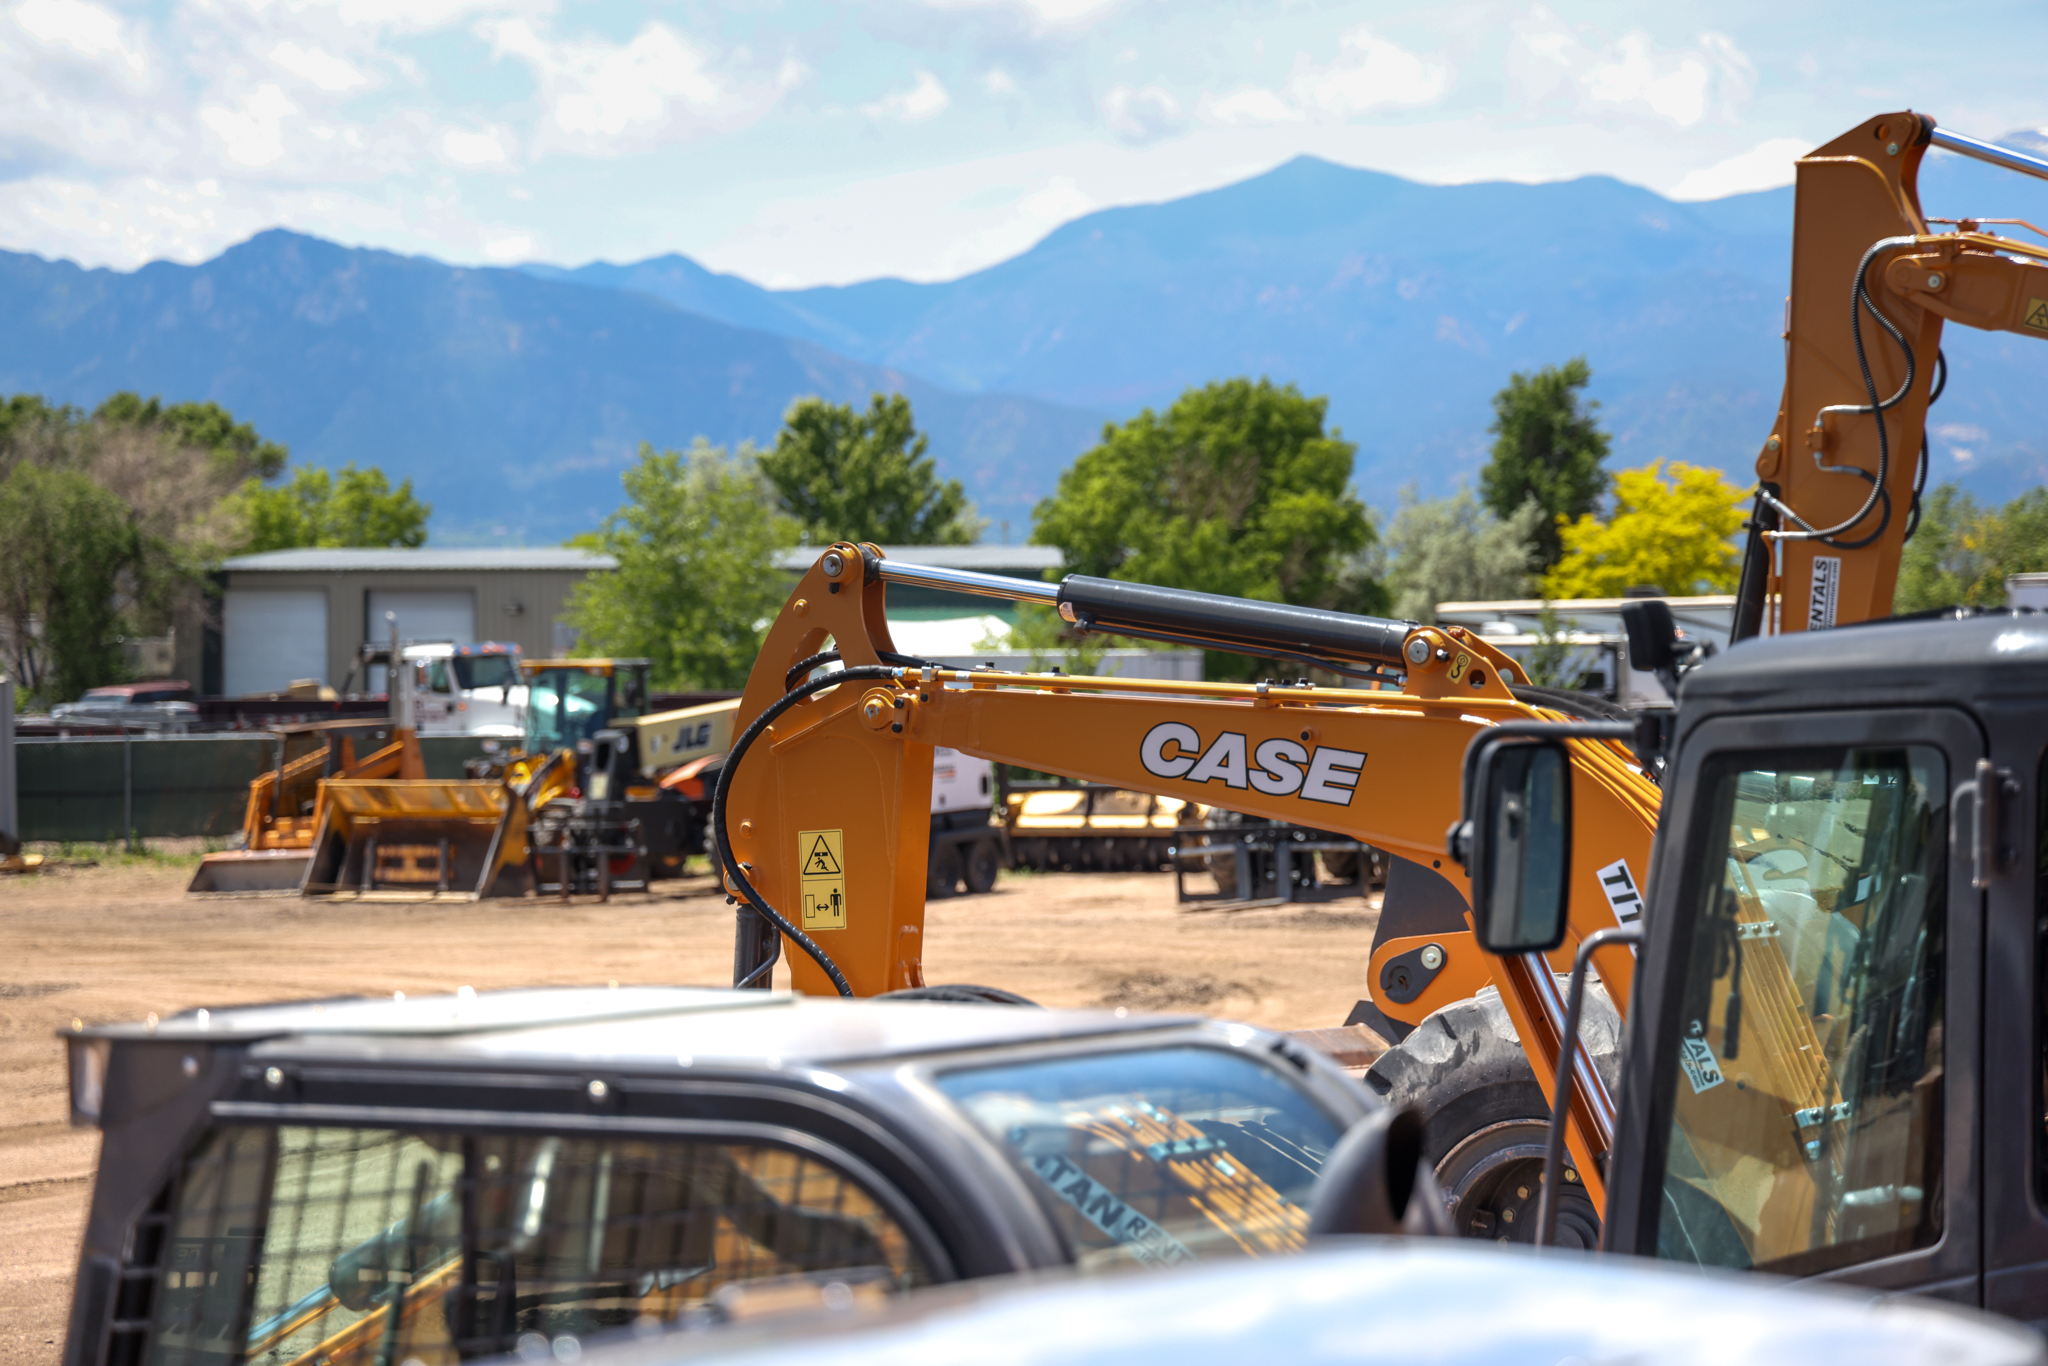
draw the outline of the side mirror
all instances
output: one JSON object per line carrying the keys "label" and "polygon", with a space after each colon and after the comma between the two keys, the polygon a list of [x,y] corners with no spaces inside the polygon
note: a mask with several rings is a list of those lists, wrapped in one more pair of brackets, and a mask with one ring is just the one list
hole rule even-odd
{"label": "side mirror", "polygon": [[1675,704],[1678,692],[1679,632],[1668,604],[1661,599],[1643,599],[1623,603],[1621,611],[1626,636],[1630,667],[1654,674]]}
{"label": "side mirror", "polygon": [[1425,1158],[1423,1120],[1412,1109],[1385,1108],[1354,1125],[1333,1148],[1317,1180],[1310,1203],[1308,1233],[1310,1237],[1359,1234],[1445,1236],[1453,1234],[1441,1195]]}
{"label": "side mirror", "polygon": [[1552,951],[1564,940],[1567,924],[1571,821],[1571,773],[1567,751],[1559,740],[1500,741],[1485,747],[1478,756],[1467,806],[1472,813],[1464,851],[1471,882],[1476,937],[1484,950],[1497,955]]}

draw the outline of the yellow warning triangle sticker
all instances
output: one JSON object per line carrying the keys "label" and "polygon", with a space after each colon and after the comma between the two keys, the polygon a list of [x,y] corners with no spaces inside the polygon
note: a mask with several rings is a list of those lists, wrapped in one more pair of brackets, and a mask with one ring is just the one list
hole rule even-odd
{"label": "yellow warning triangle sticker", "polygon": [[816,839],[812,848],[806,857],[802,876],[840,875],[842,870],[827,844],[825,838],[821,835]]}
{"label": "yellow warning triangle sticker", "polygon": [[2030,308],[2023,319],[2026,326],[2048,332],[2048,299],[2033,298],[2029,300]]}

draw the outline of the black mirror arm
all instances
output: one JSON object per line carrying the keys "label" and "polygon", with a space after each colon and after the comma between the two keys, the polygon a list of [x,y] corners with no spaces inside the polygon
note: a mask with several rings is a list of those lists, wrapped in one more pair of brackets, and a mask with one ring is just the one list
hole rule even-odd
{"label": "black mirror arm", "polygon": [[1554,1243],[1558,1205],[1557,1192],[1562,1181],[1564,1136],[1572,1095],[1575,1054],[1579,1046],[1579,1032],[1585,985],[1594,951],[1617,944],[1639,945],[1644,937],[1641,923],[1603,928],[1586,937],[1578,947],[1570,980],[1551,1109],[1533,1245],[1544,1248]]}

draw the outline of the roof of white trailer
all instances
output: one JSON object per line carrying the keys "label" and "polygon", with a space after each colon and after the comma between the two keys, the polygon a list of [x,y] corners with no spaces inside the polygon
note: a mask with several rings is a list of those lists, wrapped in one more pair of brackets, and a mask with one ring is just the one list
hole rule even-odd
{"label": "roof of white trailer", "polygon": [[229,571],[296,572],[427,571],[520,571],[543,570],[592,571],[617,569],[617,561],[611,556],[573,547],[468,547],[460,548],[308,548],[281,550],[226,559],[222,567]]}

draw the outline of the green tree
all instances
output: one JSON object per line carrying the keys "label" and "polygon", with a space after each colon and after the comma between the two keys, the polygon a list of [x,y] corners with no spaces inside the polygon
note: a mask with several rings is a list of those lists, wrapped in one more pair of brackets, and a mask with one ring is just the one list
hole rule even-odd
{"label": "green tree", "polygon": [[1593,373],[1583,355],[1558,366],[1545,367],[1532,374],[1511,373],[1509,384],[1493,397],[1494,420],[1489,429],[1495,437],[1490,460],[1480,473],[1480,491],[1486,504],[1500,520],[1510,518],[1525,502],[1534,501],[1544,514],[1535,531],[1538,570],[1549,570],[1563,553],[1557,522],[1570,522],[1593,512],[1609,481],[1602,467],[1610,442],[1595,418],[1600,403],[1580,398]]}
{"label": "green tree", "polygon": [[616,558],[616,571],[588,575],[570,597],[569,619],[583,635],[584,648],[597,653],[649,658],[655,687],[737,688],[743,686],[758,653],[762,635],[783,604],[786,583],[773,569],[774,552],[797,543],[797,524],[778,512],[751,447],[732,455],[699,439],[687,454],[642,446],[637,462],[622,476],[628,502],[602,524],[596,535],[579,541]]}
{"label": "green tree", "polygon": [[785,509],[816,544],[843,540],[884,544],[972,544],[979,535],[979,523],[959,481],[939,480],[926,436],[916,431],[909,401],[901,395],[874,394],[866,412],[814,398],[800,399],[789,409],[773,450],[759,455],[760,468]]}
{"label": "green tree", "polygon": [[113,394],[94,411],[93,420],[103,425],[161,433],[173,445],[189,450],[206,452],[213,464],[237,478],[249,473],[266,480],[274,478],[283,472],[289,454],[283,445],[263,439],[249,423],[237,423],[230,412],[212,401],[166,405],[156,396],[146,400],[131,391]]}
{"label": "green tree", "polygon": [[[1978,601],[1977,594],[1989,568],[1984,539],[1987,510],[1973,497],[1954,483],[1944,483],[1925,495],[1918,527],[1903,549],[1892,610],[1899,615]],[[2003,579],[1998,584],[1996,601],[2004,601]]]}
{"label": "green tree", "polygon": [[73,700],[86,689],[121,677],[120,627],[135,598],[144,558],[144,542],[129,506],[82,471],[21,462],[0,481],[0,544],[8,548],[0,560],[0,627],[4,627],[8,669],[39,705]]}
{"label": "green tree", "polygon": [[[1324,427],[1327,402],[1263,380],[1233,379],[1189,390],[1161,415],[1148,408],[1127,423],[1106,425],[1099,445],[1081,455],[1061,477],[1055,494],[1037,506],[1032,540],[1061,548],[1065,571],[1257,599],[1354,610],[1384,610],[1384,590],[1359,559],[1375,538],[1366,510],[1349,487],[1355,447]],[[1214,676],[1249,676],[1254,665],[1240,657],[1211,654],[1207,665]]]}
{"label": "green tree", "polygon": [[1412,488],[1402,490],[1401,505],[1384,539],[1392,565],[1390,579],[1396,618],[1434,624],[1438,603],[1457,601],[1514,599],[1526,596],[1532,587],[1533,539],[1543,513],[1533,501],[1516,506],[1505,519],[1496,516],[1465,487],[1449,498],[1418,501]]}
{"label": "green tree", "polygon": [[358,469],[350,462],[335,475],[321,467],[301,466],[287,484],[268,487],[252,477],[235,496],[245,528],[244,549],[250,553],[298,547],[417,547],[425,543],[431,506],[416,499],[410,478],[393,489],[381,468]]}
{"label": "green tree", "polygon": [[1619,597],[1630,588],[1648,584],[1673,595],[1733,592],[1739,575],[1740,553],[1733,540],[1743,521],[1743,494],[1716,469],[1659,460],[1643,468],[1623,471],[1616,476],[1613,515],[1604,522],[1590,514],[1559,528],[1565,552],[1543,581],[1543,595],[1550,599]]}

